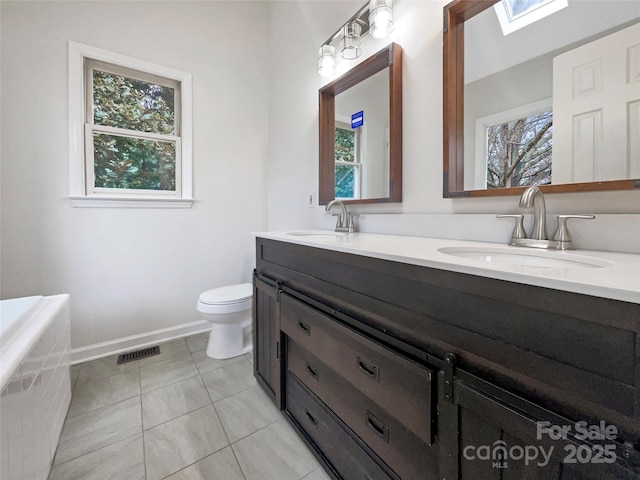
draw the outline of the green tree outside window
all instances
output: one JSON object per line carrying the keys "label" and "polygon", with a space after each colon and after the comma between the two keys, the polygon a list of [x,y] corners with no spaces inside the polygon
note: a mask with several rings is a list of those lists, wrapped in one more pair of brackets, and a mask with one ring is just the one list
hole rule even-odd
{"label": "green tree outside window", "polygon": [[[160,190],[176,190],[176,146],[175,142],[141,138],[124,134],[110,134],[99,132],[93,132],[95,187],[106,188]],[[175,135],[175,89],[95,69],[92,78],[93,106],[93,123],[97,125],[164,135]]]}

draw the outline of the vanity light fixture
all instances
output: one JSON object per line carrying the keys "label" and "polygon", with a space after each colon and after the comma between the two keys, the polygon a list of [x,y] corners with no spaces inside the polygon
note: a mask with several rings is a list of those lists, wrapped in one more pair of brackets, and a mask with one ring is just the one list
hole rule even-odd
{"label": "vanity light fixture", "polygon": [[392,0],[370,0],[369,5],[369,16],[370,34],[375,38],[383,38],[389,35],[393,30],[393,21]]}
{"label": "vanity light fixture", "polygon": [[318,71],[321,76],[327,77],[335,74],[336,70],[336,49],[332,45],[324,45],[319,48],[318,67]]}
{"label": "vanity light fixture", "polygon": [[350,60],[358,58],[361,55],[362,51],[360,47],[361,31],[362,29],[360,24],[356,21],[344,25],[343,30],[343,35],[341,41],[340,40],[341,49],[340,53],[342,58]]}
{"label": "vanity light fixture", "polygon": [[368,32],[375,38],[384,38],[392,32],[393,28],[392,0],[370,0],[344,24],[320,47],[318,57],[318,73],[322,76],[330,76],[336,73],[336,46],[340,47],[340,56],[346,60],[352,60],[360,57],[362,50],[360,46],[361,40]]}

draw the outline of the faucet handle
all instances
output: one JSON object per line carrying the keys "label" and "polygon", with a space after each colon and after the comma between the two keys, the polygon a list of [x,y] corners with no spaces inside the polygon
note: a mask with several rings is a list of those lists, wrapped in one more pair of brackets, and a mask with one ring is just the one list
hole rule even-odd
{"label": "faucet handle", "polygon": [[336,228],[340,228],[345,227],[343,216],[342,214],[332,214],[332,216],[337,217]]}
{"label": "faucet handle", "polygon": [[354,217],[358,217],[361,215],[359,214],[354,214],[350,212],[347,215],[347,221],[345,226],[348,227],[350,232],[355,232],[356,227],[354,219]]}
{"label": "faucet handle", "polygon": [[558,226],[553,238],[554,241],[562,242],[562,249],[574,249],[571,236],[568,229],[567,224],[568,219],[574,218],[581,219],[594,219],[596,215],[558,215],[557,220]]}
{"label": "faucet handle", "polygon": [[524,215],[520,214],[501,214],[495,216],[498,218],[515,218],[515,224],[511,240],[509,244],[514,246],[516,243],[516,239],[527,238],[527,234],[523,224]]}

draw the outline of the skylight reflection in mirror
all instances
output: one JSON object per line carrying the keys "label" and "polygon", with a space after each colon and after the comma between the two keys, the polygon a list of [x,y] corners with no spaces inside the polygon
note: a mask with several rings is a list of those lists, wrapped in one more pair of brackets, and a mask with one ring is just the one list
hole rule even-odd
{"label": "skylight reflection in mirror", "polygon": [[503,32],[505,36],[517,30],[527,26],[568,6],[568,0],[502,0],[494,6],[497,15]]}

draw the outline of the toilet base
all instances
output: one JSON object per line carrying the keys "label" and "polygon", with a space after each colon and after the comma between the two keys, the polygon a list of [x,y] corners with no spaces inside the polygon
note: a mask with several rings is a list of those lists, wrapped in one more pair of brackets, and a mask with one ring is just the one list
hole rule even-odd
{"label": "toilet base", "polygon": [[238,324],[213,324],[210,332],[206,353],[208,357],[215,359],[227,359],[239,356],[245,353],[252,351],[251,336],[247,342],[244,341],[244,327],[251,325],[251,320]]}

